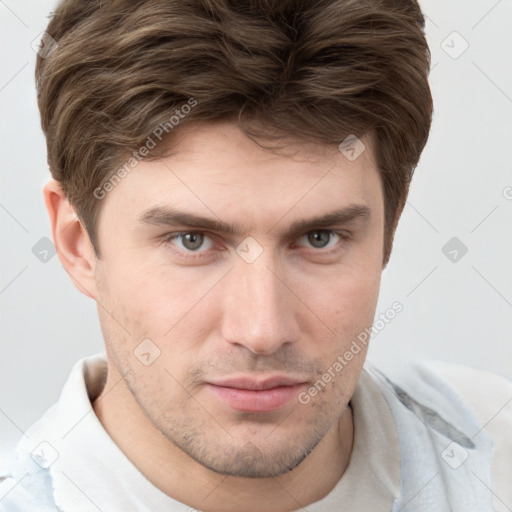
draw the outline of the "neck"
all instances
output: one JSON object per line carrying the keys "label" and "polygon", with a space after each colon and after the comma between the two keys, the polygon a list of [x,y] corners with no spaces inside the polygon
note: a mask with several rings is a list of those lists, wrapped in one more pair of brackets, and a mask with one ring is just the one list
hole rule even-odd
{"label": "neck", "polygon": [[332,490],[345,471],[349,463],[353,441],[353,423],[351,407],[346,407],[335,424],[321,441],[298,467],[276,478],[238,478],[215,473],[195,461],[165,437],[150,421],[136,402],[121,377],[114,377],[109,368],[106,384],[101,394],[93,403],[93,409],[105,429],[116,444],[146,478],[163,492],[174,499],[204,512],[233,512],[241,510],[252,512],[271,509],[277,512],[284,512],[299,509],[321,499]]}

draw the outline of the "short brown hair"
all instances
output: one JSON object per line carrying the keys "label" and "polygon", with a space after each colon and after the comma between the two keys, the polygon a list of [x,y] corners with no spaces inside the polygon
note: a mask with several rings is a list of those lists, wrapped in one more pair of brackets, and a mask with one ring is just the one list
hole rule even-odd
{"label": "short brown hair", "polygon": [[430,54],[424,35],[424,19],[416,0],[111,0],[63,0],[58,6],[46,30],[58,45],[47,55],[39,51],[36,68],[38,102],[47,143],[49,168],[86,227],[98,258],[97,221],[101,203],[94,193],[130,155],[145,143],[157,126],[163,126],[177,110],[192,99],[196,104],[180,123],[234,121],[254,140],[269,138],[271,133],[335,147],[349,135],[371,134],[384,193],[385,211],[384,266],[390,257],[394,230],[406,200],[410,181],[428,137],[432,114],[432,100],[428,81]]}

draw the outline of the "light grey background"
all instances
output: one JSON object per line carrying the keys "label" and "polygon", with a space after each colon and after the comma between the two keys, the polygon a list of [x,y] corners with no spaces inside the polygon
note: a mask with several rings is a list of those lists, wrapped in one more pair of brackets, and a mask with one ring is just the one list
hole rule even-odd
{"label": "light grey background", "polygon": [[[512,377],[512,153],[512,30],[512,1],[425,0],[421,3],[428,18],[427,33],[432,53],[431,83],[435,105],[435,116],[430,139],[414,178],[410,196],[399,226],[390,265],[384,272],[377,314],[398,300],[405,308],[373,339],[369,358],[383,369],[393,369],[410,361],[434,358],[467,364]],[[78,293],[55,256],[45,263],[32,254],[33,247],[44,237],[52,238],[41,190],[49,175],[37,109],[33,76],[35,55],[30,43],[45,29],[54,1],[0,0],[0,108],[1,182],[0,211],[2,249],[0,270],[1,345],[0,440],[1,451],[14,442],[56,399],[72,365],[81,357],[100,351],[103,343],[94,302]],[[455,236],[469,249],[453,263],[441,250]]]}

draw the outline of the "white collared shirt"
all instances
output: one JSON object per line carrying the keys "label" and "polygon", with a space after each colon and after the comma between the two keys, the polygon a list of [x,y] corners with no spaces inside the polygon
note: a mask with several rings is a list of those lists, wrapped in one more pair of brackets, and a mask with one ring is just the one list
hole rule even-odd
{"label": "white collared shirt", "polygon": [[[0,484],[0,511],[11,512],[33,510],[37,512],[86,512],[98,510],[102,512],[190,512],[193,508],[175,500],[156,487],[139,471],[110,438],[95,414],[91,404],[101,391],[107,371],[105,354],[101,354],[80,360],[73,368],[59,399],[28,431],[17,446],[18,458],[11,471]],[[319,501],[307,506],[308,512],[329,512],[338,510],[388,512],[402,507],[404,498],[404,482],[412,483],[403,472],[410,462],[403,464],[410,450],[399,436],[408,421],[414,421],[414,415],[395,398],[390,399],[382,389],[383,381],[369,364],[362,373],[351,401],[355,428],[353,449],[347,470],[329,494]],[[500,397],[472,393],[473,401],[470,405],[480,414],[482,426],[493,405],[511,400],[482,432],[484,436],[489,429],[501,448],[493,451],[491,487],[495,511],[508,510],[506,506],[512,507],[512,488],[508,484],[512,479],[512,384],[502,378],[460,366],[438,365],[435,369],[445,377],[455,375],[456,388],[467,393],[475,376],[492,383]],[[425,510],[413,504],[403,511]],[[397,409],[406,420],[398,421]],[[449,497],[439,496],[440,503]],[[446,464],[441,455],[439,464]]]}

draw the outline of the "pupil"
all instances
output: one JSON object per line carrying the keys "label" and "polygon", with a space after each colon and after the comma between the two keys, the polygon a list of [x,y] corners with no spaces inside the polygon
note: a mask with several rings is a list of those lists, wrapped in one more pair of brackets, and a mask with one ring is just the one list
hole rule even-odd
{"label": "pupil", "polygon": [[193,250],[197,249],[202,245],[203,241],[203,235],[199,233],[188,233],[182,236],[183,245],[188,249]]}
{"label": "pupil", "polygon": [[326,231],[316,231],[314,232],[313,232],[308,235],[308,239],[312,246],[319,248],[324,247],[329,243],[330,235],[330,233]]}

